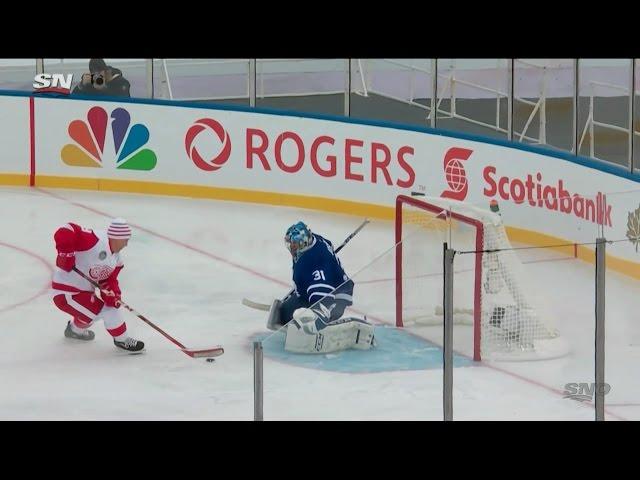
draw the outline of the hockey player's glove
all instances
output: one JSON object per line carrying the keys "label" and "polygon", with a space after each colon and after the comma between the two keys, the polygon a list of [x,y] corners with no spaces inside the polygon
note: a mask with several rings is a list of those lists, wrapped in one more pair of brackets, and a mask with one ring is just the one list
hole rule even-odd
{"label": "hockey player's glove", "polygon": [[111,307],[120,308],[121,292],[117,276],[121,267],[115,270],[108,278],[100,283],[101,291],[101,295],[104,302],[107,306]]}
{"label": "hockey player's glove", "polygon": [[112,290],[101,290],[101,296],[103,301],[106,306],[110,307],[119,308],[121,304],[120,303],[121,298],[120,293]]}
{"label": "hockey player's glove", "polygon": [[71,271],[75,265],[75,253],[73,252],[67,253],[59,252],[56,261],[56,265],[63,270],[67,272]]}

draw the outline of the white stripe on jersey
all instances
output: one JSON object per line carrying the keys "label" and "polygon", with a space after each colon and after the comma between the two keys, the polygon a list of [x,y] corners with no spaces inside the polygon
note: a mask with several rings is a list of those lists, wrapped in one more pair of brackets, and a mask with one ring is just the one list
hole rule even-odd
{"label": "white stripe on jersey", "polygon": [[93,320],[97,319],[97,315],[92,312],[74,300],[71,296],[75,294],[65,294],[65,298],[67,302],[71,307],[80,312],[89,318]]}
{"label": "white stripe on jersey", "polygon": [[338,293],[340,294],[336,294],[335,297],[337,299],[345,300],[351,302],[353,301],[353,297],[351,295],[344,293]]}
{"label": "white stripe on jersey", "polygon": [[327,284],[316,283],[318,284],[313,284],[308,287],[307,289],[307,293],[313,288],[327,288],[331,290],[332,291],[336,288],[332,286]]}
{"label": "white stripe on jersey", "polygon": [[309,300],[315,295],[316,295],[320,296],[324,298],[326,297],[335,298],[335,296],[331,294],[315,292],[310,295],[309,296]]}

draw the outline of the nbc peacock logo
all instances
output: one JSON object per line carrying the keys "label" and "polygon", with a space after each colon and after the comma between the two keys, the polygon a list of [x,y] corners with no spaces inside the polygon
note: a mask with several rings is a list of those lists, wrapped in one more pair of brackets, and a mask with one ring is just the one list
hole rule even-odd
{"label": "nbc peacock logo", "polygon": [[61,158],[64,163],[71,166],[88,167],[102,167],[104,161],[112,158],[106,151],[107,135],[110,117],[116,168],[132,170],[151,170],[156,167],[157,159],[156,154],[148,148],[141,148],[149,142],[149,131],[146,126],[139,124],[131,125],[131,116],[125,108],[115,108],[109,117],[106,110],[97,106],[90,109],[87,114],[87,121],[75,120],[70,123],[68,129],[69,136],[75,143],[66,144],[61,151]]}

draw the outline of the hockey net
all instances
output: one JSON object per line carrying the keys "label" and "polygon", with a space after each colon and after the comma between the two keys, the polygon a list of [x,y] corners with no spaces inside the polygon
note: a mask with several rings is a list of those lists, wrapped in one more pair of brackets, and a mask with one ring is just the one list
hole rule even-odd
{"label": "hockey net", "polygon": [[443,246],[445,241],[454,251],[454,325],[467,326],[461,330],[456,326],[454,337],[467,338],[475,360],[529,360],[554,358],[565,355],[568,351],[566,343],[558,334],[549,316],[541,312],[539,300],[530,285],[517,254],[512,248],[499,214],[458,201],[428,197],[413,198],[401,195],[396,201],[396,323],[398,327],[443,325]]}

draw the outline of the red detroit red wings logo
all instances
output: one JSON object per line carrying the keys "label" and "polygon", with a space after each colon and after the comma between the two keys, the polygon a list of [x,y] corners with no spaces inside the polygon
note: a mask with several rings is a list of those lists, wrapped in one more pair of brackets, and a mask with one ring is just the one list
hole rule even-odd
{"label": "red detroit red wings logo", "polygon": [[[210,118],[204,118],[194,122],[196,123],[187,130],[185,137],[185,146],[187,154],[197,167],[206,171],[214,171],[219,169],[229,159],[231,151],[231,142],[228,134],[220,123]],[[211,131],[215,133],[221,145],[219,152],[208,161],[204,159],[194,144],[199,136]],[[210,138],[201,138],[198,143],[202,146],[202,143],[209,143]]]}
{"label": "red detroit red wings logo", "polygon": [[94,266],[89,269],[89,276],[94,279],[100,281],[107,279],[111,274],[114,269],[106,265],[97,265],[99,266]]}
{"label": "red detroit red wings logo", "polygon": [[468,185],[465,170],[462,161],[467,160],[473,151],[469,149],[457,147],[452,147],[446,153],[444,159],[444,171],[446,180],[449,186],[449,190],[442,191],[441,197],[462,201],[466,198],[468,191]]}

